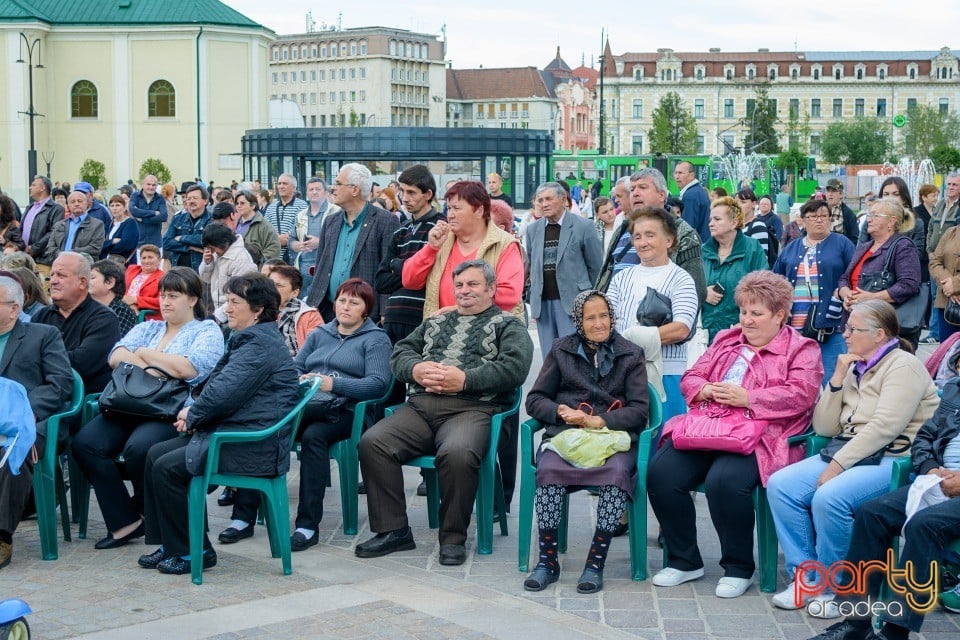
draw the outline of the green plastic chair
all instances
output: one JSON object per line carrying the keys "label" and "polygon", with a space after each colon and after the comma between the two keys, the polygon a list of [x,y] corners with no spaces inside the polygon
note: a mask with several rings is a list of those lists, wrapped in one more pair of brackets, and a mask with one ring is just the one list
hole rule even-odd
{"label": "green plastic chair", "polygon": [[149,319],[153,316],[158,316],[161,314],[159,312],[154,310],[145,309],[139,311],[136,322],[141,323]]}
{"label": "green plastic chair", "polygon": [[[631,562],[631,575],[633,580],[646,580],[647,546],[646,468],[663,422],[663,408],[658,392],[648,384],[650,402],[647,428],[639,436],[637,452],[637,465],[638,471],[633,500],[628,504],[627,513],[629,528],[628,532]],[[534,434],[545,427],[536,420],[530,419],[521,425],[520,496],[518,564],[519,572],[528,572],[531,535],[534,517],[534,499],[536,488],[536,451],[534,445]],[[567,548],[567,526],[568,496],[564,497],[558,540],[559,553],[565,553]]]}
{"label": "green plastic chair", "polygon": [[[518,387],[512,407],[504,411],[493,415],[491,420],[490,441],[487,452],[480,464],[478,489],[476,499],[477,545],[477,553],[483,555],[491,554],[493,546],[493,517],[495,509],[499,517],[501,536],[508,536],[508,529],[501,473],[497,461],[497,450],[503,421],[506,417],[518,413],[522,399],[522,387]],[[439,528],[439,513],[440,497],[438,479],[435,463],[435,456],[421,456],[403,463],[407,465],[422,469],[427,491],[428,522],[431,529]],[[393,412],[397,407],[391,407],[386,410],[387,415]]]}
{"label": "green plastic chair", "polygon": [[[71,504],[74,515],[74,520],[78,525],[78,539],[86,539],[88,523],[90,495],[90,483],[80,470],[71,452],[67,452],[70,475],[71,497]],[[81,424],[85,425],[99,414],[99,401],[100,393],[87,394],[84,399],[81,414]]]}
{"label": "green plastic chair", "polygon": [[[358,402],[354,409],[352,429],[350,438],[334,443],[330,450],[330,455],[337,463],[340,481],[340,490],[343,531],[345,535],[356,535],[358,528],[358,501],[359,461],[357,447],[363,432],[365,417],[372,411],[390,398],[395,382],[392,375],[386,393],[377,398]],[[299,453],[299,442],[296,449]]]}
{"label": "green plastic chair", "polygon": [[214,432],[210,437],[204,474],[193,478],[189,486],[188,511],[192,581],[199,586],[202,582],[202,560],[205,525],[207,487],[211,485],[221,485],[260,491],[266,504],[267,524],[272,557],[281,557],[284,576],[292,573],[289,522],[289,501],[286,482],[286,473],[270,478],[221,473],[218,471],[222,446],[231,443],[245,443],[263,440],[289,425],[293,430],[297,430],[306,405],[320,387],[321,379],[314,379],[311,383],[305,382],[300,385],[300,400],[281,421],[268,428],[250,432]]}
{"label": "green plastic chair", "polygon": [[57,521],[56,510],[58,497],[60,504],[64,541],[70,541],[70,519],[62,473],[57,452],[58,438],[62,419],[80,414],[84,396],[84,386],[82,377],[73,369],[73,391],[70,403],[66,410],[47,419],[46,426],[47,434],[43,456],[34,468],[33,484],[43,560],[52,561],[58,559]]}

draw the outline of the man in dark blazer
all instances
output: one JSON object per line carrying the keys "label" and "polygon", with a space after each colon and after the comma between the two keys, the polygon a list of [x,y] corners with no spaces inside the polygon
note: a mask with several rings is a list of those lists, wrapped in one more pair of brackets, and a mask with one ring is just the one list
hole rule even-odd
{"label": "man in dark blazer", "polygon": [[[373,285],[379,265],[388,254],[395,232],[399,226],[399,219],[388,211],[371,204],[368,199],[372,183],[372,175],[364,165],[352,163],[343,166],[331,187],[334,201],[342,210],[331,215],[323,222],[315,266],[314,276],[307,303],[319,310],[326,323],[334,318],[334,296],[341,283],[352,277],[358,277]],[[371,316],[375,322],[379,321],[381,308],[386,304],[387,295],[378,295]]]}
{"label": "man in dark blazer", "polygon": [[683,205],[682,212],[682,219],[698,232],[703,244],[711,238],[709,227],[710,209],[710,200],[702,185],[697,180],[693,164],[687,161],[681,161],[674,167],[674,179],[681,190],[679,194]]}
{"label": "man in dark blazer", "polygon": [[38,270],[44,277],[49,276],[49,263],[41,263],[48,238],[56,223],[65,218],[65,209],[51,198],[52,182],[44,176],[35,176],[29,187],[29,192],[32,203],[27,209],[21,222],[21,228],[23,240],[26,245],[26,252],[34,258],[38,265]]}
{"label": "man in dark blazer", "polygon": [[551,182],[540,185],[535,196],[535,203],[541,218],[527,227],[525,241],[530,263],[530,279],[529,298],[531,317],[536,319],[542,356],[549,352],[554,339],[573,333],[572,308],[576,296],[583,291],[591,289],[596,281],[603,261],[602,245],[594,224],[567,209],[566,192],[560,184]]}
{"label": "man in dark blazer", "polygon": [[[27,391],[31,408],[37,422],[36,453],[42,456],[46,439],[46,419],[62,410],[73,392],[73,379],[67,354],[59,332],[51,326],[20,322],[18,318],[23,304],[23,292],[19,283],[11,278],[0,275],[0,376],[21,383]],[[18,475],[13,475],[7,463],[0,470],[0,569],[8,564],[12,554],[12,536],[18,526],[32,487],[32,456],[28,456]]]}

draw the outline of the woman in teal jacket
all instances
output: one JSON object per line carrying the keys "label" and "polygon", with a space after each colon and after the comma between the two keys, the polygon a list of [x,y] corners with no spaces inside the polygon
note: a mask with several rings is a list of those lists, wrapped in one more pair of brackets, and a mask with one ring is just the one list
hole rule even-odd
{"label": "woman in teal jacket", "polygon": [[702,322],[709,335],[709,342],[712,343],[717,333],[739,323],[739,310],[735,302],[733,293],[740,280],[750,272],[769,268],[766,253],[758,241],[743,234],[744,215],[735,199],[731,197],[723,197],[712,201],[709,224],[712,238],[703,245],[703,256],[706,280],[708,284],[706,300],[702,308]]}

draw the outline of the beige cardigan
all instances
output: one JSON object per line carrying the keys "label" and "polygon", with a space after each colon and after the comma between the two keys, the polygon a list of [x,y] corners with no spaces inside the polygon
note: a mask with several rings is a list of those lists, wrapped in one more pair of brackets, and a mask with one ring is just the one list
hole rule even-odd
{"label": "beige cardigan", "polygon": [[[834,459],[847,470],[858,462],[891,443],[898,435],[903,435],[912,443],[923,422],[933,416],[939,402],[936,386],[920,360],[916,356],[897,348],[885,356],[857,382],[853,366],[848,370],[840,390],[824,389],[814,410],[813,429],[821,436],[833,437],[842,433],[852,439],[838,451]],[[887,455],[910,456],[909,447],[901,453]]]}

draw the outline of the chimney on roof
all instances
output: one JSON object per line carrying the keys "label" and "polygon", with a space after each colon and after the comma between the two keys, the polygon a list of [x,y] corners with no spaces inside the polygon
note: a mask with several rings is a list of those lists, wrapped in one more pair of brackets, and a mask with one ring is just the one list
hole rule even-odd
{"label": "chimney on roof", "polygon": [[763,53],[771,51],[768,49],[770,48],[759,48],[758,51]]}
{"label": "chimney on roof", "polygon": [[718,53],[722,50],[718,47],[713,47],[709,49],[710,54],[711,53]]}

